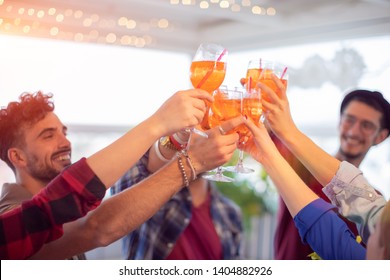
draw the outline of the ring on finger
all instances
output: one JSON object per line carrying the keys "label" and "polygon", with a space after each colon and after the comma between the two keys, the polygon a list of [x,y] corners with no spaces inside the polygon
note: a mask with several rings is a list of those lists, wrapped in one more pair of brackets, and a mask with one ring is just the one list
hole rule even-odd
{"label": "ring on finger", "polygon": [[224,135],[226,134],[226,131],[221,127],[223,126],[218,126],[218,128],[221,134]]}

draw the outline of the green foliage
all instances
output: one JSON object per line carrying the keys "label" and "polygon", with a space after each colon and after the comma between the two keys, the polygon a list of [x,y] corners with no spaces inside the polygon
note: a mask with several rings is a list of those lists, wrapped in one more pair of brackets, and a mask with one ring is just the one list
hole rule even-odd
{"label": "green foliage", "polygon": [[[238,174],[226,172],[226,175],[235,178],[235,182],[230,183],[222,182],[216,182],[216,185],[220,192],[235,202],[241,209],[243,216],[244,225],[246,229],[250,229],[250,219],[255,216],[260,216],[266,213],[274,213],[276,208],[276,200],[277,194],[275,189],[270,182],[267,174],[259,164],[251,164],[251,168],[257,170],[253,173],[247,174]],[[227,165],[233,165],[237,162],[235,156]]]}

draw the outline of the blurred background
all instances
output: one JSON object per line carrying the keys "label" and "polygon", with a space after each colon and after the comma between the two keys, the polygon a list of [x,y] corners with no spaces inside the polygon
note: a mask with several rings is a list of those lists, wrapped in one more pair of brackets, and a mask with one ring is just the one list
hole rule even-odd
{"label": "blurred background", "polygon": [[[116,139],[123,133],[152,114],[166,99],[178,90],[190,88],[189,69],[192,57],[201,42],[212,42],[224,45],[229,51],[225,85],[240,86],[239,79],[245,76],[248,60],[255,58],[276,60],[289,67],[288,95],[293,117],[299,127],[329,153],[334,154],[339,144],[337,133],[340,103],[346,91],[357,87],[380,91],[390,101],[390,1],[384,0],[293,1],[249,0],[212,0],[206,1],[180,0],[88,0],[18,1],[0,0],[0,106],[5,106],[24,92],[53,92],[57,115],[69,128],[69,137],[73,145],[73,161],[91,154]],[[277,206],[277,194],[270,181],[259,165],[246,158],[246,163],[255,167],[256,173],[237,177],[237,183],[219,185],[220,190],[233,199],[241,206],[245,215],[246,235],[244,255],[249,259],[272,259],[272,242]],[[390,139],[372,148],[361,166],[366,178],[389,199],[390,195]],[[90,259],[122,259],[119,241],[111,245],[87,253]],[[9,168],[0,161],[0,185],[15,180]]]}

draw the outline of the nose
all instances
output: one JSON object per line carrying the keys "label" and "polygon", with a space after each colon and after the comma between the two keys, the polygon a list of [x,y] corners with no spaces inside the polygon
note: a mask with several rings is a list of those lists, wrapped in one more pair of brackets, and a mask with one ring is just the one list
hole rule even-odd
{"label": "nose", "polygon": [[359,134],[359,136],[362,132],[361,127],[361,123],[359,121],[355,121],[349,128],[348,130],[348,134],[351,135],[355,135]]}
{"label": "nose", "polygon": [[71,143],[68,139],[66,135],[62,133],[60,133],[59,140],[59,145],[62,149],[64,147],[69,148],[71,147]]}

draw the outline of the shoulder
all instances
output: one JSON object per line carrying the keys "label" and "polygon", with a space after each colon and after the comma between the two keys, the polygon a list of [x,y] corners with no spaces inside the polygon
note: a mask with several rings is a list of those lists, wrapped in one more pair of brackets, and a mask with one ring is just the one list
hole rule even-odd
{"label": "shoulder", "polygon": [[1,192],[0,201],[0,213],[3,213],[12,209],[18,206],[24,201],[32,198],[32,194],[20,185],[13,183],[5,183],[2,188]]}

